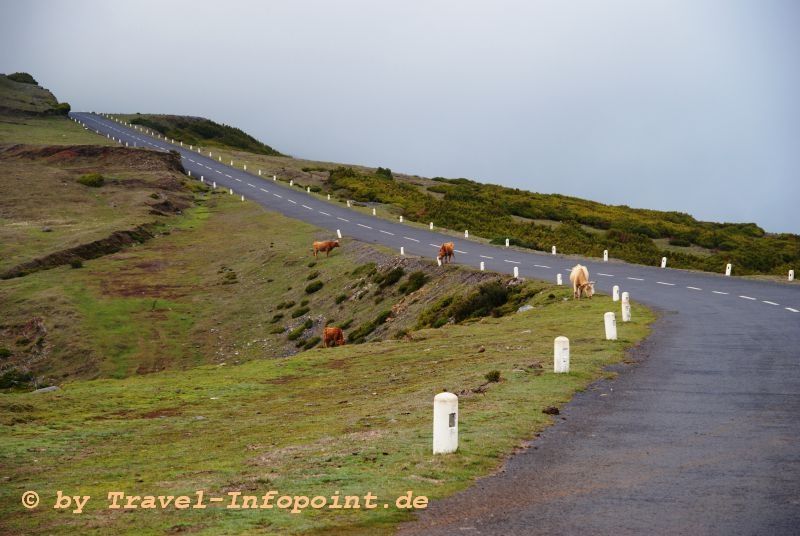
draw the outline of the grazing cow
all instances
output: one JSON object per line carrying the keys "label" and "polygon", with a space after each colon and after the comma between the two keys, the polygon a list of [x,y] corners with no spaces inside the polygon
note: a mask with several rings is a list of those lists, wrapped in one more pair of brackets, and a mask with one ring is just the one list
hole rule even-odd
{"label": "grazing cow", "polygon": [[344,345],[345,341],[343,333],[341,328],[335,327],[325,327],[323,333],[323,347],[336,346]]}
{"label": "grazing cow", "polygon": [[454,259],[454,242],[448,242],[443,244],[440,248],[437,258],[442,261],[446,263],[450,262],[451,259]]}
{"label": "grazing cow", "polygon": [[316,259],[318,252],[325,252],[327,257],[333,249],[340,246],[338,239],[331,241],[317,241],[313,242],[313,254]]}
{"label": "grazing cow", "polygon": [[585,293],[588,298],[591,298],[594,292],[594,281],[589,281],[589,275],[588,270],[585,266],[578,264],[572,268],[570,275],[570,280],[573,286],[573,292],[574,298],[579,299]]}

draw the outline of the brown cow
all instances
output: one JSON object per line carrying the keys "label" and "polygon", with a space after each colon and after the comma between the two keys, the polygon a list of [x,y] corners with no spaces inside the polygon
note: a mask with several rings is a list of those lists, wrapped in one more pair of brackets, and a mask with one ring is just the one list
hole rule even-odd
{"label": "brown cow", "polygon": [[327,257],[332,250],[340,245],[338,240],[331,241],[317,241],[313,242],[313,254],[316,259],[318,252],[325,252]]}
{"label": "brown cow", "polygon": [[585,266],[578,264],[572,268],[570,275],[570,280],[573,285],[573,292],[574,298],[579,299],[585,293],[588,298],[591,298],[594,292],[594,287],[595,281],[588,281],[589,275],[588,270]]}
{"label": "brown cow", "polygon": [[323,333],[323,347],[336,346],[344,345],[345,341],[342,329],[338,327],[325,327]]}
{"label": "brown cow", "polygon": [[451,259],[454,259],[454,242],[448,242],[443,244],[440,248],[437,258],[445,263],[450,262]]}

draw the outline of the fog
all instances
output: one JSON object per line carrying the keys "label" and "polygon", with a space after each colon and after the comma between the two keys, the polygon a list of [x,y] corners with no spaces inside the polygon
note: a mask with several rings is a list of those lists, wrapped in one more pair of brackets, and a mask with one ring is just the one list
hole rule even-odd
{"label": "fog", "polygon": [[0,1],[0,72],[27,71],[75,110],[168,113],[202,116],[239,127],[282,152],[305,158],[388,167],[396,171],[427,176],[463,177],[537,191],[567,194],[609,203],[686,212],[706,221],[753,221],[772,232],[800,232],[795,206],[800,198],[800,64],[800,2],[780,0],[579,0],[506,2],[440,1],[109,2],[105,1],[26,2]]}

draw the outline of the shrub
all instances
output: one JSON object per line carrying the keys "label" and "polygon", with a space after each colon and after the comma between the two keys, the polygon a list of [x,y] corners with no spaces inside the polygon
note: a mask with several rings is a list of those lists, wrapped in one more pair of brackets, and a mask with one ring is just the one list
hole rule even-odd
{"label": "shrub", "polygon": [[105,184],[105,180],[103,176],[99,173],[87,173],[78,178],[77,182],[85,186],[90,187],[101,187]]}
{"label": "shrub", "polygon": [[352,324],[354,320],[354,318],[351,318],[337,327],[339,327],[343,330],[345,330],[349,328]]}
{"label": "shrub", "polygon": [[281,313],[277,314],[275,314],[269,322],[273,324],[283,319],[284,315]]}
{"label": "shrub", "polygon": [[305,331],[313,326],[313,322],[311,319],[307,319],[305,322],[293,330],[288,334],[287,338],[291,341],[298,339]]}
{"label": "shrub", "polygon": [[284,332],[285,330],[285,328],[281,326],[278,326],[269,331],[270,334],[280,334]]}
{"label": "shrub", "polygon": [[81,259],[77,257],[75,257],[70,260],[70,264],[71,268],[76,269],[82,268],[83,264]]}
{"label": "shrub", "polygon": [[275,307],[279,310],[284,309],[288,309],[294,306],[296,302],[292,301],[288,301],[284,302],[281,302]]}
{"label": "shrub", "polygon": [[56,115],[64,115],[64,116],[68,115],[71,110],[70,104],[66,102],[62,102],[57,104],[51,108],[51,112]]}
{"label": "shrub", "polygon": [[492,383],[496,382],[500,382],[501,374],[499,370],[493,370],[489,372],[484,376],[487,381],[488,382]]}
{"label": "shrub", "polygon": [[335,302],[336,304],[340,304],[341,303],[347,299],[347,295],[343,294],[340,295],[339,295],[335,298]]}
{"label": "shrub", "polygon": [[307,266],[310,268],[314,268],[312,267],[316,266],[316,261],[310,261]]}
{"label": "shrub", "polygon": [[12,353],[9,349],[4,347],[0,347],[0,359],[6,359],[12,355]]}
{"label": "shrub", "polygon": [[38,85],[38,83],[29,73],[23,72],[18,72],[7,75],[7,78],[16,82],[29,84]]}
{"label": "shrub", "polygon": [[25,386],[33,381],[33,375],[29,372],[23,372],[12,368],[4,373],[0,378],[0,389],[6,389],[14,387]]}
{"label": "shrub", "polygon": [[307,305],[308,305],[309,301],[308,299],[304,299],[300,301],[300,306],[303,307]]}
{"label": "shrub", "polygon": [[373,261],[360,266],[354,269],[350,274],[355,277],[365,276],[369,276],[373,275],[376,271],[376,265]]}
{"label": "shrub", "polygon": [[668,245],[683,247],[687,247],[691,246],[691,242],[689,240],[682,238],[670,238],[668,242],[670,244]]}
{"label": "shrub", "polygon": [[404,274],[404,271],[402,267],[395,267],[395,268],[385,273],[381,274],[377,274],[374,278],[375,282],[379,284],[379,288],[383,289],[396,283],[401,279]]}
{"label": "shrub", "polygon": [[318,280],[317,280],[308,285],[305,289],[306,294],[311,294],[316,292],[320,290],[323,286],[323,282]]}
{"label": "shrub", "polygon": [[388,168],[378,167],[375,173],[380,176],[390,179],[393,179],[393,175],[391,169]]}
{"label": "shrub", "polygon": [[364,324],[355,330],[349,335],[348,340],[352,343],[359,344],[364,342],[366,337],[374,331],[378,327],[384,323],[391,315],[391,311],[387,310],[382,312],[373,320]]}
{"label": "shrub", "polygon": [[307,276],[307,280],[309,280],[309,281],[317,278],[321,274],[317,271],[314,271]]}
{"label": "shrub", "polygon": [[319,336],[315,336],[310,339],[303,345],[303,349],[306,350],[310,349],[316,346],[320,343],[321,339]]}
{"label": "shrub", "polygon": [[421,288],[429,280],[425,273],[421,271],[417,271],[410,274],[407,280],[397,288],[401,293],[407,295]]}
{"label": "shrub", "polygon": [[309,312],[311,310],[307,307],[300,307],[291,313],[291,317],[293,318],[297,318]]}
{"label": "shrub", "polygon": [[316,185],[312,185],[314,186],[310,186],[310,191],[316,193],[320,192],[322,190],[320,186]]}

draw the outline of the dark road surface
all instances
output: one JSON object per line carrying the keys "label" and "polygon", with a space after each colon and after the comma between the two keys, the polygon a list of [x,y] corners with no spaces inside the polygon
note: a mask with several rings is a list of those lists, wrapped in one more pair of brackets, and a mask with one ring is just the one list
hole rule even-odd
{"label": "dark road surface", "polygon": [[[603,382],[579,395],[561,411],[565,419],[548,429],[525,451],[511,458],[501,473],[480,480],[466,491],[433,504],[414,521],[401,527],[400,534],[725,534],[800,535],[800,285],[753,281],[723,276],[586,259],[580,262],[587,265],[599,291],[609,292],[614,284],[631,293],[631,299],[654,307],[663,313],[648,341],[637,352],[638,365],[629,368],[613,382]],[[492,246],[369,216],[270,179],[273,171],[265,170],[262,178],[95,114],[71,113],[88,128],[146,148],[180,151],[187,170],[277,212],[353,238],[405,250],[407,254],[434,257],[441,242],[455,241],[457,263],[477,267],[482,260],[488,269],[510,274],[516,265],[521,275],[553,281],[559,271],[565,279],[576,259]]]}

